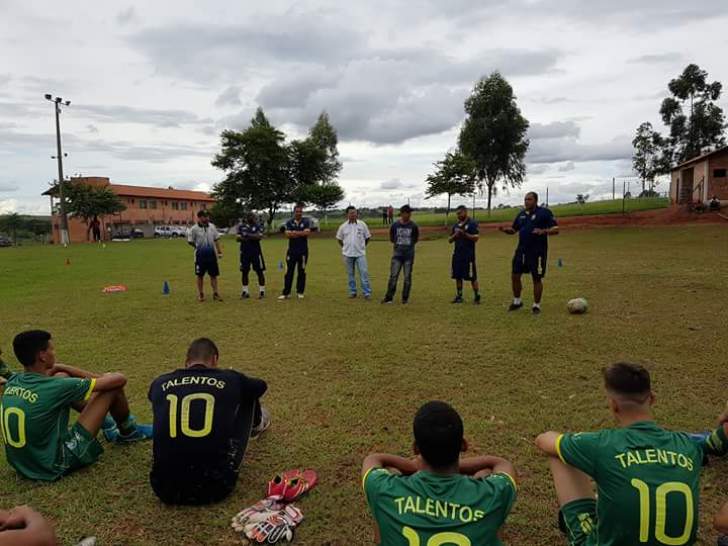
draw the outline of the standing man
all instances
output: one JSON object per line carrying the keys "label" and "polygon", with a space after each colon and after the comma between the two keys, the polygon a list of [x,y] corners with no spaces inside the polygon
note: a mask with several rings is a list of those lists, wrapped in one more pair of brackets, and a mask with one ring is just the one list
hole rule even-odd
{"label": "standing man", "polygon": [[388,207],[383,207],[382,210],[382,223],[383,225],[387,225],[388,219]]}
{"label": "standing man", "polygon": [[400,219],[390,227],[390,240],[394,246],[387,292],[382,303],[392,303],[400,271],[404,268],[404,279],[402,297],[402,304],[408,304],[411,287],[411,278],[415,252],[415,246],[419,238],[419,229],[416,223],[411,220],[412,209],[409,205],[405,205],[400,208]]}
{"label": "standing man", "polygon": [[197,279],[198,301],[203,302],[205,298],[203,284],[205,274],[209,274],[214,301],[222,301],[218,291],[218,281],[219,271],[218,258],[222,258],[222,252],[219,242],[220,235],[213,224],[209,223],[209,213],[205,210],[200,210],[197,214],[198,222],[188,230],[188,244],[195,249],[195,272]]}
{"label": "standing man", "polygon": [[88,230],[93,236],[93,241],[98,243],[101,239],[101,223],[96,214],[93,218],[89,224]]}
{"label": "standing man", "polygon": [[458,222],[453,226],[451,235],[448,239],[449,243],[454,243],[454,249],[451,268],[451,276],[456,282],[456,296],[451,302],[455,304],[463,303],[463,280],[470,281],[474,294],[474,304],[480,304],[479,284],[477,278],[477,273],[475,249],[475,245],[479,239],[479,232],[478,223],[468,216],[468,208],[461,204],[456,210]]}
{"label": "standing man", "polygon": [[391,204],[390,204],[387,209],[387,223],[391,225],[393,222],[394,213],[394,209]]}
{"label": "standing man", "polygon": [[509,311],[519,310],[523,305],[521,295],[522,288],[521,275],[525,273],[530,273],[533,279],[534,291],[534,302],[532,308],[533,314],[539,314],[543,288],[542,280],[546,273],[548,242],[548,235],[558,235],[559,229],[556,221],[552,213],[549,209],[538,206],[538,195],[534,192],[528,192],[524,200],[525,209],[518,214],[510,228],[499,227],[500,231],[510,235],[519,233],[519,240],[512,263],[512,287],[514,299],[509,307]]}
{"label": "standing man", "polygon": [[285,225],[285,235],[289,242],[286,258],[286,272],[284,280],[284,289],[282,295],[277,299],[285,300],[290,298],[292,287],[294,274],[297,268],[298,270],[296,290],[298,299],[303,299],[306,285],[306,269],[309,255],[308,248],[308,238],[311,232],[311,221],[307,218],[303,217],[303,204],[299,203],[294,206],[294,218],[288,220]]}
{"label": "standing man", "polygon": [[201,505],[221,501],[234,490],[249,438],[255,438],[268,428],[271,422],[267,410],[261,407],[259,400],[268,389],[265,381],[253,378],[231,369],[218,369],[219,351],[214,342],[207,338],[198,338],[188,347],[184,368],[162,375],[152,382],[148,396],[152,403],[154,416],[153,461],[150,479],[153,490],[162,501],[169,504]]}
{"label": "standing man", "polygon": [[240,268],[242,275],[242,289],[241,298],[246,299],[250,298],[249,289],[249,275],[251,267],[257,275],[259,286],[259,299],[263,299],[265,295],[265,263],[260,242],[264,235],[264,229],[262,225],[258,223],[256,215],[251,212],[246,217],[245,222],[240,224],[238,228],[237,240],[240,244]]}
{"label": "standing man", "polygon": [[371,237],[368,227],[365,222],[358,220],[358,213],[356,207],[349,205],[346,210],[347,221],[340,225],[337,231],[336,238],[341,249],[348,276],[349,298],[357,298],[357,288],[355,276],[355,268],[358,268],[362,293],[366,300],[371,299],[371,288],[369,282],[366,255],[366,247]]}

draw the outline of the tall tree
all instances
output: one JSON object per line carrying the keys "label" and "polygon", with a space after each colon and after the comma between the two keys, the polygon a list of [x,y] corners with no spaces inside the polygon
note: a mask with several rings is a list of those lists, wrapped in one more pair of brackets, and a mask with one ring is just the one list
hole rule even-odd
{"label": "tall tree", "polygon": [[633,170],[639,175],[642,185],[642,195],[652,194],[657,176],[670,169],[669,153],[664,140],[658,132],[654,130],[650,122],[644,122],[638,128],[632,143],[634,149],[633,160]]}
{"label": "tall tree", "polygon": [[245,207],[235,200],[227,199],[218,199],[209,210],[212,221],[216,226],[227,227],[232,226],[245,215]]}
{"label": "tall tree", "polygon": [[477,82],[471,94],[465,101],[466,117],[459,136],[459,147],[463,154],[475,161],[478,183],[481,188],[486,187],[488,196],[488,212],[490,215],[492,198],[497,182],[504,188],[521,186],[526,170],[524,158],[529,146],[527,135],[529,123],[522,115],[517,105],[512,87],[499,72],[495,72]]}
{"label": "tall tree", "polygon": [[66,202],[66,212],[70,215],[76,216],[80,218],[87,224],[96,216],[112,215],[123,211],[127,208],[119,196],[107,187],[92,186],[87,184],[79,183],[64,184],[64,191]]}
{"label": "tall tree", "polygon": [[453,195],[469,195],[475,193],[477,178],[477,166],[473,160],[459,152],[448,152],[443,160],[435,163],[435,172],[426,177],[427,186],[425,191],[426,199],[443,194],[447,194],[447,203],[446,218],[448,217],[451,207],[451,199]]}
{"label": "tall tree", "polygon": [[212,165],[224,171],[226,175],[223,181],[215,185],[213,192],[217,198],[226,201],[242,202],[247,209],[267,210],[269,227],[281,205],[290,201],[295,187],[294,181],[290,175],[290,158],[283,133],[270,124],[262,109],[259,107],[248,128],[241,132],[226,130],[221,135],[221,150],[212,161]]}
{"label": "tall tree", "polygon": [[0,217],[0,229],[8,234],[13,239],[13,244],[17,245],[17,233],[18,229],[22,227],[22,217],[17,213],[11,213]]}
{"label": "tall tree", "polygon": [[316,122],[309,132],[308,140],[312,141],[321,149],[325,151],[325,157],[323,170],[324,178],[320,181],[324,183],[334,182],[342,168],[342,164],[339,159],[338,146],[338,137],[335,129],[331,123],[327,112],[322,112],[319,116]]}
{"label": "tall tree", "polygon": [[663,100],[660,111],[664,123],[671,130],[668,141],[670,158],[673,162],[680,163],[699,155],[706,149],[713,149],[726,145],[724,132],[726,127],[723,110],[716,103],[721,96],[722,84],[717,81],[708,83],[708,73],[695,64],[691,64],[686,67],[681,75],[669,82],[668,88],[672,96]]}

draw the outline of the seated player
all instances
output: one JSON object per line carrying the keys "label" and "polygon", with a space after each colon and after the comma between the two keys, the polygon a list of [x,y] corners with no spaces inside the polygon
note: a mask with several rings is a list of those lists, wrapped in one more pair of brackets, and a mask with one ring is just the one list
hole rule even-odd
{"label": "seated player", "polygon": [[[138,425],[131,414],[123,388],[127,379],[119,373],[95,374],[56,363],[55,350],[50,333],[34,329],[17,335],[12,343],[18,361],[24,366],[24,372],[11,375],[6,384],[0,407],[0,431],[4,440],[8,462],[24,477],[37,480],[53,481],[73,471],[96,462],[103,450],[96,437],[103,425],[107,440],[123,443],[151,438],[151,426]],[[77,422],[69,429],[68,423],[71,408],[80,412]]]}
{"label": "seated player", "polygon": [[0,546],[57,546],[57,541],[53,526],[38,513],[27,506],[19,506],[8,511],[0,510]]}
{"label": "seated player", "polygon": [[[684,433],[667,431],[655,423],[650,409],[655,400],[648,371],[639,364],[616,363],[603,371],[609,407],[620,428],[577,434],[542,433],[536,440],[536,446],[548,456],[560,507],[559,522],[571,545],[599,545],[622,546],[674,544],[687,545],[695,543],[698,526],[699,480],[706,445]],[[592,478],[596,483],[598,496],[593,493]]]}
{"label": "seated player", "polygon": [[162,501],[169,504],[201,505],[221,501],[234,490],[249,438],[255,438],[270,426],[269,413],[260,404],[259,400],[268,388],[263,380],[248,377],[233,369],[218,369],[219,351],[211,339],[201,338],[192,342],[187,352],[185,367],[158,377],[151,385],[149,395],[154,414],[153,462],[150,479],[153,490]]}
{"label": "seated player", "polygon": [[444,545],[468,545],[489,546],[502,544],[497,535],[513,505],[516,494],[515,472],[511,463],[499,457],[485,456],[460,459],[460,453],[467,450],[467,442],[463,436],[463,423],[458,413],[449,405],[440,401],[431,401],[420,407],[414,419],[414,460],[386,454],[373,454],[366,457],[362,466],[363,484],[366,499],[377,525],[378,543],[385,546]]}

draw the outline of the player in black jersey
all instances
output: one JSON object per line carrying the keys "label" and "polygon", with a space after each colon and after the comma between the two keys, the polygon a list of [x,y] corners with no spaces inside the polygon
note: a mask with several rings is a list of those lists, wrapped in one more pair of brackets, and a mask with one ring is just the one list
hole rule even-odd
{"label": "player in black jersey", "polygon": [[260,405],[259,398],[268,390],[264,380],[252,378],[234,370],[218,368],[219,353],[215,343],[205,337],[194,341],[189,347],[184,368],[159,376],[151,385],[148,396],[152,403],[154,416],[153,461],[150,479],[153,490],[162,501],[169,504],[205,504],[220,501],[233,492],[249,438],[256,437],[270,426],[270,414]]}

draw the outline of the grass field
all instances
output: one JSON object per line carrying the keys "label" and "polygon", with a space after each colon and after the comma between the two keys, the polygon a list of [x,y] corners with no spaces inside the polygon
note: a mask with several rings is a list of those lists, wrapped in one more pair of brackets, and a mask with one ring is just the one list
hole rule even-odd
{"label": "grass field", "polygon": [[[575,203],[555,205],[549,207],[558,218],[577,216],[612,214],[619,214],[623,212],[623,203],[621,199],[589,202],[581,205]],[[658,197],[654,198],[628,199],[624,203],[624,212],[629,213],[668,207],[670,201],[666,198]],[[515,207],[500,209],[493,209],[489,217],[487,210],[479,209],[475,210],[475,217],[480,223],[497,222],[511,222],[519,209]],[[446,214],[423,211],[415,214],[417,223],[422,226],[434,226],[446,224]],[[333,215],[328,216],[328,222],[322,224],[322,229],[327,230],[336,229],[343,214]],[[370,227],[378,227],[382,225],[381,213],[379,215],[362,217]],[[455,199],[453,203],[453,208],[462,203],[468,206],[472,205],[470,200],[464,199],[460,201]],[[455,223],[455,214],[453,210],[450,215],[450,221]],[[395,210],[396,217],[399,210]]]}
{"label": "grass field", "polygon": [[[418,248],[411,305],[387,306],[346,298],[346,279],[334,240],[312,239],[308,297],[302,301],[275,302],[283,281],[277,265],[285,250],[281,238],[263,242],[269,269],[269,300],[238,301],[237,253],[232,241],[226,241],[222,270],[223,303],[195,302],[190,249],[182,241],[137,241],[125,244],[0,249],[0,343],[11,366],[18,367],[10,351],[13,334],[28,328],[45,328],[53,332],[60,361],[99,371],[121,370],[129,377],[128,393],[135,413],[146,422],[152,417],[145,393],[156,375],[181,365],[188,341],[202,335],[213,337],[221,347],[222,364],[265,378],[270,385],[265,400],[275,418],[271,430],[249,448],[236,492],[226,502],[207,508],[171,508],[160,505],[147,483],[152,445],[109,446],[99,464],[48,486],[19,479],[0,454],[0,507],[29,503],[54,520],[65,545],[83,535],[96,534],[104,545],[238,545],[228,525],[232,514],[262,497],[266,481],[279,469],[307,465],[320,471],[321,485],[298,504],[307,518],[297,533],[297,545],[347,545],[372,544],[371,524],[359,486],[360,460],[372,450],[409,454],[412,414],[422,402],[434,398],[448,400],[461,412],[474,453],[492,452],[513,459],[521,477],[520,496],[504,530],[506,544],[546,546],[562,543],[555,525],[555,502],[546,463],[533,448],[534,435],[546,429],[584,430],[611,425],[600,383],[599,368],[620,358],[642,362],[652,370],[657,399],[656,416],[666,426],[684,431],[709,428],[725,403],[728,374],[726,365],[728,230],[718,225],[567,231],[552,240],[543,314],[535,318],[526,310],[508,315],[510,258],[516,240],[494,232],[482,236],[477,253],[485,304],[452,306],[448,244],[442,239],[422,242]],[[715,543],[709,521],[721,502],[728,499],[728,461],[716,461],[703,473],[700,544]],[[389,244],[377,241],[369,245],[370,269],[376,297],[381,297],[388,273]],[[593,307],[586,316],[569,316],[564,303],[573,296],[586,296]],[[127,283],[128,294],[102,295],[102,286]],[[171,283],[171,296],[160,294],[164,279]]]}

